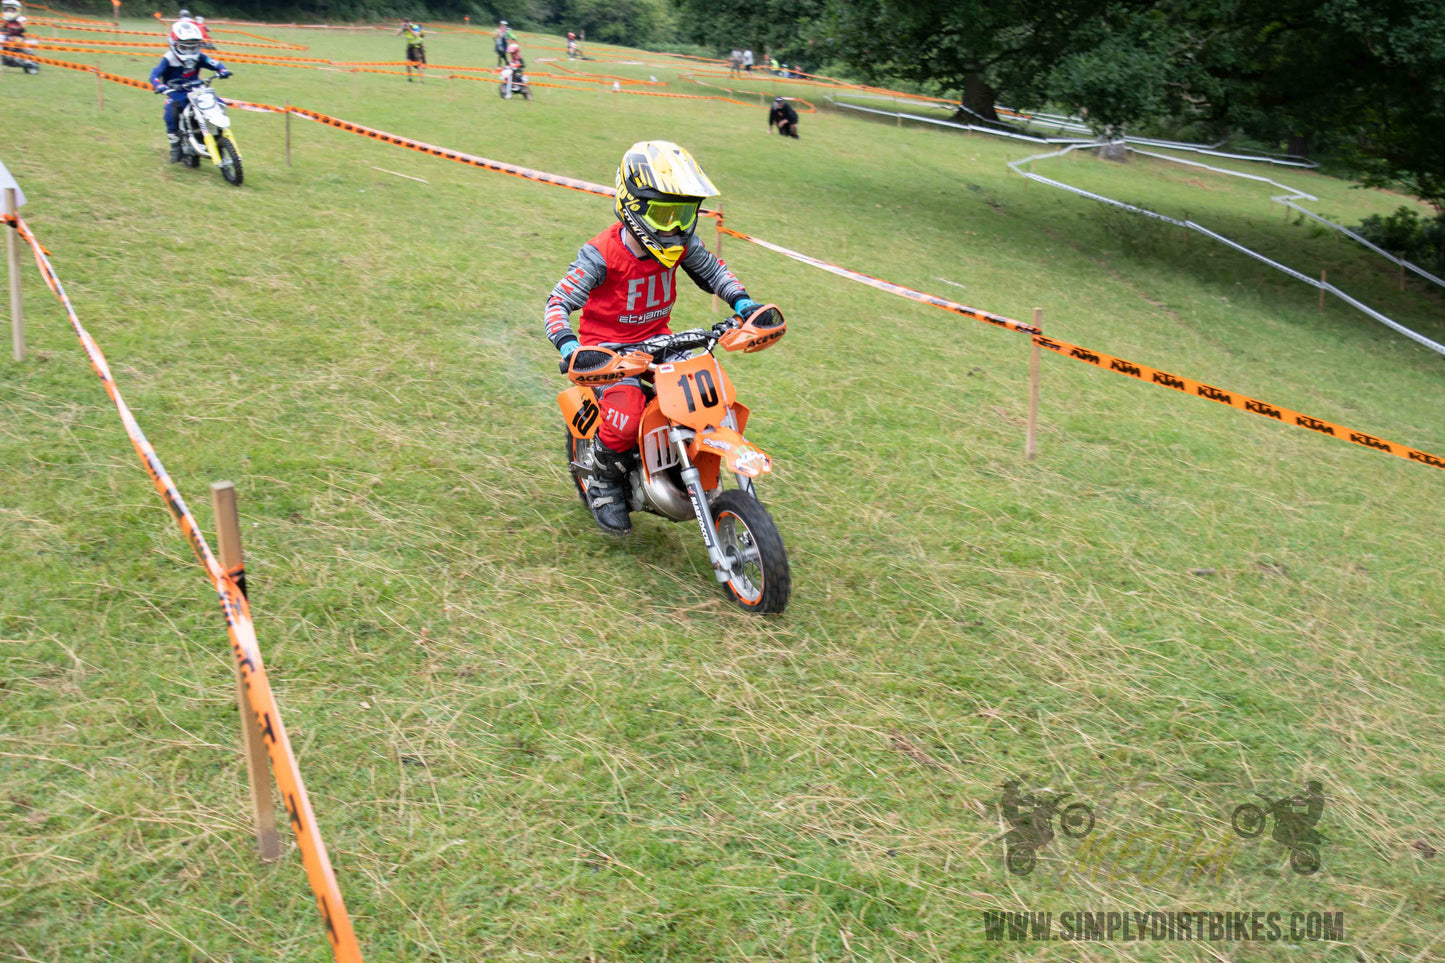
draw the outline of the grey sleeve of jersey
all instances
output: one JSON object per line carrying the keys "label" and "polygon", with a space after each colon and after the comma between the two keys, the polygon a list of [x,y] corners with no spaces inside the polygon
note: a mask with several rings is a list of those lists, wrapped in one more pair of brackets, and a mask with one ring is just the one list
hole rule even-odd
{"label": "grey sleeve of jersey", "polygon": [[698,287],[721,298],[730,307],[740,299],[748,297],[747,291],[733,273],[714,255],[708,250],[700,238],[695,233],[690,239],[685,253],[680,263],[682,268]]}
{"label": "grey sleeve of jersey", "polygon": [[570,327],[570,314],[584,307],[592,290],[602,283],[607,273],[605,259],[593,245],[587,244],[582,247],[564,277],[554,287],[546,302],[544,310],[544,327],[546,335],[554,346],[560,346],[565,341],[575,336]]}

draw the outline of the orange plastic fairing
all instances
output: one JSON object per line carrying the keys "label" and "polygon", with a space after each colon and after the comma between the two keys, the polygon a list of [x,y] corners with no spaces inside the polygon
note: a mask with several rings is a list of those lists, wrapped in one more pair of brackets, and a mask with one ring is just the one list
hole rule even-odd
{"label": "orange plastic fairing", "polygon": [[589,387],[575,385],[558,395],[558,402],[569,431],[578,440],[590,438],[596,433],[600,420],[600,410],[594,390]]}
{"label": "orange plastic fairing", "polygon": [[608,384],[646,372],[652,361],[650,355],[639,352],[633,352],[623,355],[601,346],[582,346],[570,355],[567,377],[577,385],[597,385]]}
{"label": "orange plastic fairing", "polygon": [[655,371],[654,384],[662,413],[676,423],[698,430],[718,425],[735,399],[735,391],[731,382],[713,355],[706,353],[681,361],[658,365]]}
{"label": "orange plastic fairing", "polygon": [[751,477],[771,471],[771,462],[768,455],[748,441],[739,433],[729,428],[722,427],[698,434],[693,440],[691,447],[701,456],[706,453],[721,458],[729,471]]}
{"label": "orange plastic fairing", "polygon": [[761,350],[781,339],[786,330],[786,322],[780,310],[774,305],[765,305],[754,310],[740,326],[725,333],[717,343],[727,351],[742,350],[745,354]]}

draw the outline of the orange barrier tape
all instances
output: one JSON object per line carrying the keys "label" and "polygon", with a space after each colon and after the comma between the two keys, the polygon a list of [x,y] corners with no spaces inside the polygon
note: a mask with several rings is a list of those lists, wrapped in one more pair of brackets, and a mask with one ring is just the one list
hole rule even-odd
{"label": "orange barrier tape", "polygon": [[80,322],[49,259],[24,220],[12,215],[3,217],[31,247],[42,276],[50,290],[59,299],[98,376],[116,406],[130,440],[153,483],[205,571],[218,596],[234,656],[242,678],[244,690],[270,757],[275,778],[301,852],[303,864],[316,897],[336,963],[361,963],[362,956],[310,804],[298,766],[268,680],[245,595],[219,565],[194,518],[118,390],[104,355]]}
{"label": "orange barrier tape", "polygon": [[987,312],[844,268],[722,226],[720,219],[718,226],[719,232],[760,246],[798,261],[863,284],[922,303],[927,304],[970,318],[1010,330],[1038,335],[1041,331],[1036,326]]}
{"label": "orange barrier tape", "polygon": [[1061,355],[1144,382],[1203,398],[1284,424],[1288,424],[1412,461],[1445,469],[1445,459],[1428,453],[1265,402],[1176,375],[1036,334],[1032,339],[1035,344]]}
{"label": "orange barrier tape", "polygon": [[35,55],[27,53],[23,58],[38,63],[64,68],[97,75],[106,80],[120,84],[148,91],[153,91],[152,84],[121,75],[102,71],[94,67]]}
{"label": "orange barrier tape", "polygon": [[[47,18],[31,20],[30,24],[34,26],[43,26],[52,29],[71,31],[100,32],[128,36],[142,36],[164,38],[169,35],[165,32],[147,32],[122,30],[103,27],[68,25]],[[277,41],[259,44],[231,41],[226,41],[227,46],[240,46],[295,50],[307,50],[306,46]],[[255,34],[247,34],[243,31],[219,31],[215,33],[237,33],[255,37]],[[65,37],[67,42],[76,43],[89,42]],[[261,40],[271,40],[261,36]]]}

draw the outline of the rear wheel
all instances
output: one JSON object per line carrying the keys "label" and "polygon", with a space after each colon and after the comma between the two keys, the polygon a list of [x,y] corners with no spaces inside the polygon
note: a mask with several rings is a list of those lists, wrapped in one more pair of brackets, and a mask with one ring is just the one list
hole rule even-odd
{"label": "rear wheel", "polygon": [[790,596],[790,569],[782,539],[771,517],[758,500],[738,490],[723,491],[712,503],[712,512],[720,549],[732,567],[731,574],[724,586],[728,596],[746,610],[766,614],[782,613]]}
{"label": "rear wheel", "polygon": [[217,145],[221,158],[221,171],[226,181],[234,186],[241,186],[244,175],[243,165],[238,151],[230,137],[224,135],[217,139]]}

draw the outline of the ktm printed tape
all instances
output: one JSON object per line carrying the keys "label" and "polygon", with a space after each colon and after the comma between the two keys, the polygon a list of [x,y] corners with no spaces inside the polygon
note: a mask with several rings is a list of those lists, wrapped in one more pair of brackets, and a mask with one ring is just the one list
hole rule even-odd
{"label": "ktm printed tape", "polygon": [[1200,382],[1036,334],[1032,339],[1033,343],[1056,353],[1102,369],[1252,413],[1283,424],[1291,425],[1419,463],[1445,470],[1445,459],[1398,443],[1386,441],[1372,435]]}

